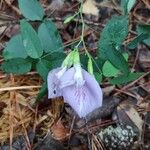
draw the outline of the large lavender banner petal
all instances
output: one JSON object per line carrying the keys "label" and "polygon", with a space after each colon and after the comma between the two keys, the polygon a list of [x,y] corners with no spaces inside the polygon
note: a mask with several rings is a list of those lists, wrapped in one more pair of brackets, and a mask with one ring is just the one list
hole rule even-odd
{"label": "large lavender banner petal", "polygon": [[73,68],[69,69],[68,69],[60,79],[60,82],[62,86],[62,88],[64,83],[65,85],[66,81],[67,81],[71,83],[75,83],[69,86],[65,86],[62,89],[62,94],[64,98],[65,102],[67,102],[76,112],[79,116],[80,117],[84,117],[95,109],[102,106],[102,93],[101,89],[99,85],[93,76],[89,74],[89,73],[82,69],[83,77],[85,81],[84,85],[80,86],[77,86],[74,80],[75,69]]}

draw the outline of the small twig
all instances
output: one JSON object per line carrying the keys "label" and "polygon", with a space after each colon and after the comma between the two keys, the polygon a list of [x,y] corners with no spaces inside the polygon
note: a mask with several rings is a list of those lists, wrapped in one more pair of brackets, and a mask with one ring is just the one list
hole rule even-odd
{"label": "small twig", "polygon": [[[35,71],[31,71],[33,72],[29,72],[25,74],[24,73],[24,77],[26,75],[32,75],[39,74]],[[7,74],[2,74],[0,77],[0,79],[5,78],[9,75]],[[1,62],[1,61],[0,60],[0,62]],[[15,76],[15,75],[14,74],[14,76]]]}
{"label": "small twig", "polygon": [[114,89],[119,92],[114,95],[117,95],[121,93],[123,93],[131,96],[132,97],[137,98],[135,96],[130,93],[125,92],[125,90],[131,87],[132,86],[141,79],[149,74],[150,74],[150,71],[146,73],[137,79],[127,85],[120,89]]}
{"label": "small twig", "polygon": [[[14,113],[12,111],[12,103],[14,103],[15,93],[16,92],[12,91],[10,92],[9,103],[9,139],[10,137],[9,141],[10,145],[10,150],[14,149],[12,147],[13,139],[14,129],[13,125]],[[14,78],[11,74],[10,79],[11,83],[14,83]]]}
{"label": "small twig", "polygon": [[88,127],[88,124],[86,123],[88,123],[86,119],[86,116],[85,119],[85,125],[87,132],[88,145],[88,149],[91,150],[92,148],[90,138],[92,134]]}
{"label": "small twig", "polygon": [[22,120],[22,115],[20,107],[17,101],[17,106],[19,113],[19,117],[21,122],[22,128],[23,128],[26,141],[27,147],[28,150],[31,150],[31,146],[30,142],[26,128],[24,122]]}
{"label": "small twig", "polygon": [[[104,121],[100,123],[98,123],[95,125],[90,125],[87,127],[91,130],[95,130],[111,125],[116,124],[116,121],[108,120]],[[86,127],[84,125],[83,127],[75,129],[73,129],[74,133],[86,133],[87,131]]]}
{"label": "small twig", "polygon": [[33,129],[34,134],[35,133],[37,124],[37,118],[38,110],[38,106],[37,104],[35,111],[35,119]]}
{"label": "small twig", "polygon": [[10,0],[4,0],[9,7],[12,8],[20,17],[21,13],[20,10],[16,7],[11,4]]}
{"label": "small twig", "polygon": [[150,71],[146,73],[134,81],[123,87],[122,90],[124,90],[130,87],[140,80],[141,79],[148,75],[149,73],[150,75]]}
{"label": "small twig", "polygon": [[0,0],[0,11],[1,9],[3,4],[3,0]]}
{"label": "small twig", "polygon": [[[0,12],[0,20],[5,21],[11,21],[15,20],[15,17],[7,14],[5,12],[1,11]],[[0,8],[0,10],[1,10],[1,9]]]}
{"label": "small twig", "polygon": [[0,24],[0,27],[7,26],[19,23],[19,21],[18,20],[14,20],[12,21],[7,21],[6,23]]}
{"label": "small twig", "polygon": [[20,90],[27,89],[40,88],[41,86],[42,85],[38,85],[36,86],[26,86],[12,87],[0,88],[0,92],[9,91]]}
{"label": "small twig", "polygon": [[93,133],[92,135],[93,139],[96,143],[97,144],[97,148],[100,150],[106,150],[106,148],[105,148],[103,143],[99,137],[99,141],[98,139]]}
{"label": "small twig", "polygon": [[138,47],[137,50],[136,56],[134,62],[134,63],[131,70],[134,70],[137,63],[138,57],[139,57],[139,53],[140,49]]}
{"label": "small twig", "polygon": [[147,0],[142,0],[142,1],[150,10],[150,2]]}
{"label": "small twig", "polygon": [[6,26],[4,30],[1,34],[0,37],[0,42],[2,40],[5,35],[6,32],[9,26]]}
{"label": "small twig", "polygon": [[137,87],[142,87],[143,89],[143,85],[145,88],[145,86],[150,84],[150,81],[143,84],[139,84],[138,86],[136,86],[129,88],[129,89],[133,90],[139,88]]}
{"label": "small twig", "polygon": [[[146,124],[146,121],[147,117],[145,117],[144,120],[143,126],[143,130],[140,136],[140,139],[139,139],[141,142],[143,147],[144,145],[144,136]],[[147,109],[149,106],[148,104]]]}
{"label": "small twig", "polygon": [[75,117],[73,117],[70,129],[69,133],[68,146],[69,144],[72,133],[75,121],[76,115],[73,116]]}
{"label": "small twig", "polygon": [[129,93],[129,92],[118,89],[115,89],[115,91],[119,92],[113,95],[115,95],[115,96],[121,93],[123,93],[134,98],[137,98],[136,95]]}

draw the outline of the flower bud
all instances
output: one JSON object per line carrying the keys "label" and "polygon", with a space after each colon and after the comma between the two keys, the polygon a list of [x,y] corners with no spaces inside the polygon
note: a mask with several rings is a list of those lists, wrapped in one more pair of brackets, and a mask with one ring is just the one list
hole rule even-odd
{"label": "flower bud", "polygon": [[88,61],[88,71],[92,76],[93,74],[93,64],[91,58],[89,58]]}
{"label": "flower bud", "polygon": [[73,64],[74,51],[71,51],[64,60],[62,64],[62,67],[65,67],[70,68]]}
{"label": "flower bud", "polygon": [[80,64],[80,58],[78,50],[75,50],[74,52],[73,63],[74,65],[79,64]]}

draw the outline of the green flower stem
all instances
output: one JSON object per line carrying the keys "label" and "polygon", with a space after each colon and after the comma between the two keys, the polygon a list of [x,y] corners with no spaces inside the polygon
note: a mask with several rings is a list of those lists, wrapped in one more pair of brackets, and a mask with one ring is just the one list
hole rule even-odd
{"label": "green flower stem", "polygon": [[92,60],[97,68],[100,74],[102,73],[101,69],[100,69],[94,59],[90,54],[87,49],[86,46],[84,39],[84,36],[85,24],[82,12],[83,8],[83,0],[81,0],[81,5],[79,9],[79,12],[82,23],[82,30],[80,40],[76,47],[77,48],[82,42],[83,44],[83,46],[85,50],[85,52],[89,59],[93,59]]}

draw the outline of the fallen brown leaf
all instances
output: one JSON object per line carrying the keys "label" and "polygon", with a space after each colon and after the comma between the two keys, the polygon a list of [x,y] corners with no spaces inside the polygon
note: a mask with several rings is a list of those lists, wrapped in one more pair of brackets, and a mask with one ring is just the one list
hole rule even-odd
{"label": "fallen brown leaf", "polygon": [[59,119],[57,123],[56,123],[52,126],[51,130],[55,139],[59,140],[63,140],[67,138],[68,136],[69,138],[69,131],[71,131],[67,128],[65,128],[60,119]]}

